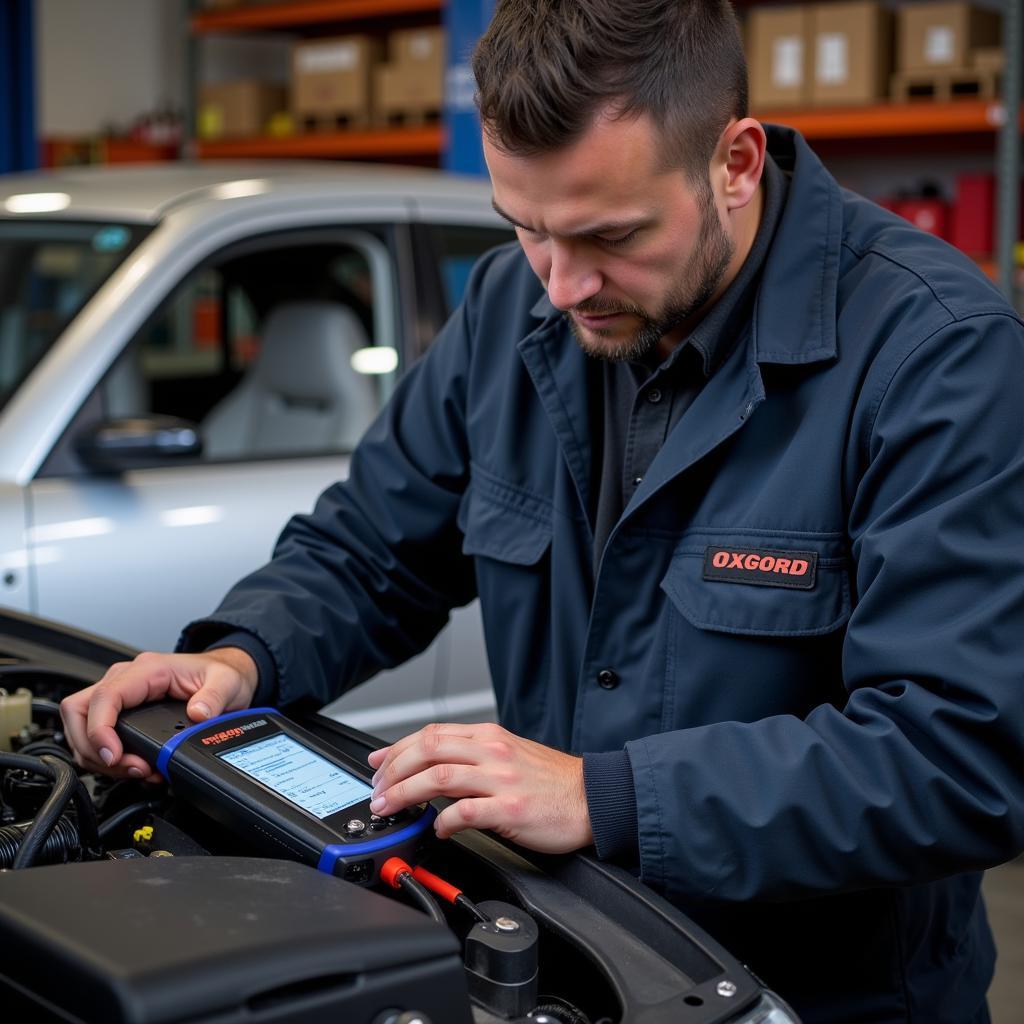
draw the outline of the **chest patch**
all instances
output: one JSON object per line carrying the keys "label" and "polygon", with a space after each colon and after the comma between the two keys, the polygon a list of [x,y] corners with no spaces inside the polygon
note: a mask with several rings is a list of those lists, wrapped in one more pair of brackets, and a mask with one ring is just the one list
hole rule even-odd
{"label": "chest patch", "polygon": [[817,553],[812,551],[802,551],[710,546],[706,548],[703,576],[705,580],[713,581],[809,590],[815,586],[816,575]]}

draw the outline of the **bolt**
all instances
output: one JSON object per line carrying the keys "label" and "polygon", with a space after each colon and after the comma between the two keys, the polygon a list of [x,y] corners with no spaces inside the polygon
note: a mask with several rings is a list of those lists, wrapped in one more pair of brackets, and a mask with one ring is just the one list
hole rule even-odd
{"label": "bolt", "polygon": [[738,989],[736,984],[727,980],[725,980],[718,983],[716,990],[718,995],[724,998],[733,998],[737,993]]}
{"label": "bolt", "polygon": [[495,919],[494,924],[497,930],[501,932],[512,933],[517,932],[520,928],[519,923],[510,917],[504,916]]}

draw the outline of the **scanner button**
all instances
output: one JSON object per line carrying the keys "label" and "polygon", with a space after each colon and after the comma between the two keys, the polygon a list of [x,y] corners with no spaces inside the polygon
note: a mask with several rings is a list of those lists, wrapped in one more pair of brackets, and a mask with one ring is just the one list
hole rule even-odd
{"label": "scanner button", "polygon": [[345,826],[346,833],[351,836],[355,836],[360,835],[366,831],[366,825],[362,820],[354,818],[349,820]]}
{"label": "scanner button", "polygon": [[378,830],[388,827],[388,821],[384,818],[375,814],[371,814],[369,821],[369,828],[372,830]]}

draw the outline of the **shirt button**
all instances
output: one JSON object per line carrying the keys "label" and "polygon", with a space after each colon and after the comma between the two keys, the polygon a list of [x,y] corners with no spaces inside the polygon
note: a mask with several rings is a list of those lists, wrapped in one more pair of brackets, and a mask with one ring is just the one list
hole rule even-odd
{"label": "shirt button", "polygon": [[633,485],[638,486],[643,482],[643,476],[638,476],[633,479]]}
{"label": "shirt button", "polygon": [[659,389],[656,388],[649,391],[647,395],[647,400],[652,404],[656,404],[661,401],[662,393]]}
{"label": "shirt button", "polygon": [[610,669],[603,669],[597,673],[597,681],[602,688],[609,690],[616,688],[619,683],[619,678],[616,672]]}

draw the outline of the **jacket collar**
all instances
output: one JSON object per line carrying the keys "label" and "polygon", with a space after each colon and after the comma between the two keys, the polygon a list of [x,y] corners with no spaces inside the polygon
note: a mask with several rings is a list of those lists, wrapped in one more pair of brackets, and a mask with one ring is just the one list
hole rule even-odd
{"label": "jacket collar", "polygon": [[[800,135],[792,129],[767,124],[768,149],[778,166],[791,177],[786,204],[764,267],[756,305],[752,335],[757,363],[782,364],[812,363],[834,358],[837,352],[835,315],[842,226],[841,194],[838,185]],[[543,291],[529,312],[533,317],[545,320],[562,315]]]}
{"label": "jacket collar", "polygon": [[753,340],[756,362],[779,364],[815,363],[836,357],[836,309],[842,230],[842,200],[838,185],[797,131],[767,124],[768,150],[784,172],[792,174],[787,200],[771,249],[765,263],[753,320]]}

